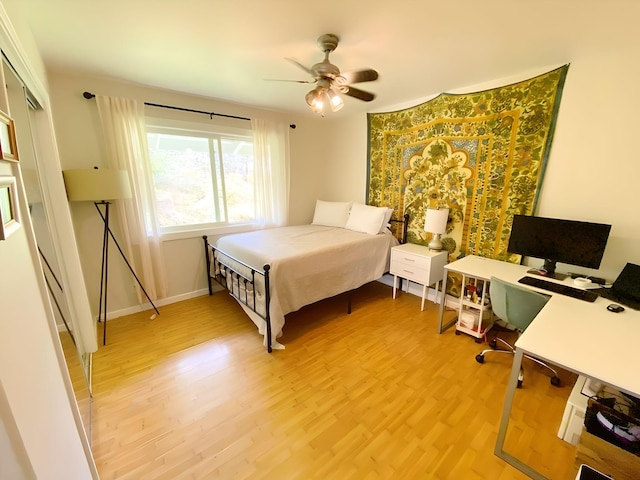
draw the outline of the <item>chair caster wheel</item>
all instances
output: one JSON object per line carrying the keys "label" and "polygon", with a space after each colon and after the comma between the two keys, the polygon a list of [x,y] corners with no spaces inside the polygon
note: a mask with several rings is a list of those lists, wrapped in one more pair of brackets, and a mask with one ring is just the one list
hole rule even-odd
{"label": "chair caster wheel", "polygon": [[459,335],[462,333],[458,330],[455,330],[455,335]]}
{"label": "chair caster wheel", "polygon": [[495,349],[497,348],[497,343],[496,339],[493,339],[489,341],[489,344],[490,348]]}
{"label": "chair caster wheel", "polygon": [[475,358],[477,362],[481,364],[484,363],[484,355],[480,354],[477,354]]}
{"label": "chair caster wheel", "polygon": [[522,388],[523,380],[518,379],[517,384],[517,388]]}
{"label": "chair caster wheel", "polygon": [[550,381],[553,386],[559,386],[560,384],[560,380],[557,376],[553,376]]}

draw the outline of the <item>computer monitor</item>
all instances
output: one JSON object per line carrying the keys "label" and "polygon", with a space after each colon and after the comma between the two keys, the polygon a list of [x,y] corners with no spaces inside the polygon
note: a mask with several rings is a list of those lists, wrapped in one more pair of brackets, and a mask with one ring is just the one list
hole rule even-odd
{"label": "computer monitor", "polygon": [[556,262],[595,269],[599,269],[610,231],[612,225],[569,220],[515,214],[513,220],[511,234],[508,245],[508,252],[525,256],[544,259],[544,267],[529,272],[561,279],[567,276],[556,272]]}

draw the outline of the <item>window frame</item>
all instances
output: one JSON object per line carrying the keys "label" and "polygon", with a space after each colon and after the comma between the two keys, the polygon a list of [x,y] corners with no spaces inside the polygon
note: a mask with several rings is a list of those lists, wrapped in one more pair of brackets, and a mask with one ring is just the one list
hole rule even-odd
{"label": "window frame", "polygon": [[[236,127],[213,122],[209,123],[192,122],[158,117],[146,117],[145,128],[145,134],[150,133],[185,134],[185,136],[197,136],[209,139],[209,142],[217,140],[213,136],[217,136],[218,146],[221,153],[220,137],[232,137],[249,140],[253,144],[253,133],[250,125],[246,128]],[[161,227],[155,212],[157,205],[154,179],[149,158],[147,158],[148,164],[146,169],[154,205],[154,211],[152,215],[152,220],[156,226],[159,235],[162,240],[174,240],[184,238],[191,238],[202,235],[218,235],[255,230],[257,224],[255,219],[245,222],[230,223],[227,221],[169,227]],[[211,179],[215,196],[219,189],[216,181],[215,164],[212,160],[211,165],[212,172]],[[220,168],[222,172],[223,180],[221,186],[226,199],[226,189],[224,183],[224,167],[221,163]],[[225,218],[228,218],[226,204],[221,206],[224,210]]]}

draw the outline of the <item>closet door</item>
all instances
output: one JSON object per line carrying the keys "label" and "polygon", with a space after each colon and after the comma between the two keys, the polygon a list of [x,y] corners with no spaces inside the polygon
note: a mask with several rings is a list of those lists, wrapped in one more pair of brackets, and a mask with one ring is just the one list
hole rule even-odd
{"label": "closet door", "polygon": [[48,214],[42,189],[43,182],[41,166],[37,157],[38,131],[32,127],[36,124],[38,115],[45,115],[36,100],[32,98],[20,78],[6,61],[2,63],[10,112],[15,125],[17,148],[19,155],[19,163],[28,203],[29,215],[36,239],[40,261],[52,310],[52,314],[57,328],[71,380],[87,438],[91,443],[91,393],[90,389],[91,361],[91,354],[85,351],[74,327],[77,323],[72,316],[73,311],[69,307],[69,302],[73,300],[63,286],[62,267],[52,233],[54,226]]}

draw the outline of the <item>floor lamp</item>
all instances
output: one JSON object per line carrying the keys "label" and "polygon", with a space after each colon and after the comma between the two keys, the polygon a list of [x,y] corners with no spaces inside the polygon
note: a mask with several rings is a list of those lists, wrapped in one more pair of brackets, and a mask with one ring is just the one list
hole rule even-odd
{"label": "floor lamp", "polygon": [[67,170],[63,172],[68,201],[93,201],[96,208],[104,223],[102,242],[100,297],[98,321],[104,320],[103,333],[103,345],[106,345],[107,315],[107,303],[109,240],[110,237],[138,284],[158,316],[158,310],[144,288],[112,232],[109,225],[111,200],[130,198],[131,194],[127,172],[123,170],[100,169],[96,168],[90,169]]}

